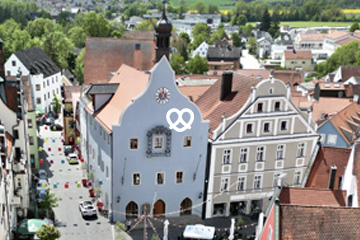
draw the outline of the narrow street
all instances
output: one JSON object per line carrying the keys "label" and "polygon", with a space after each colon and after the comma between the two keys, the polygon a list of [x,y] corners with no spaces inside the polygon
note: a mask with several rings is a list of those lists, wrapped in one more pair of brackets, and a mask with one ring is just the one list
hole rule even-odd
{"label": "narrow street", "polygon": [[[48,177],[50,185],[50,192],[54,193],[57,198],[63,199],[57,203],[60,205],[54,209],[55,213],[55,225],[61,233],[61,237],[60,240],[113,240],[113,229],[107,218],[97,214],[97,217],[88,218],[86,219],[82,218],[79,208],[79,202],[85,200],[90,200],[88,189],[83,187],[80,185],[82,177],[82,171],[80,167],[82,163],[70,165],[66,160],[63,150],[61,131],[52,131],[45,125],[40,127],[40,138],[43,142],[43,150],[40,154],[40,158],[44,158],[44,162],[40,167],[48,171]],[[68,183],[68,189],[64,188],[66,183]]]}
{"label": "narrow street", "polygon": [[263,68],[259,62],[254,56],[249,54],[248,51],[248,49],[244,49],[243,51],[242,49],[242,55],[240,59],[240,63],[242,64],[242,68],[245,69],[263,69]]}

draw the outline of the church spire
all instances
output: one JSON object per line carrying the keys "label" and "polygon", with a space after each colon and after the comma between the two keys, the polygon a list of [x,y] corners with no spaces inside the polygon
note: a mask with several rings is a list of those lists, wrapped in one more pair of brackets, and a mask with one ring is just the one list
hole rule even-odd
{"label": "church spire", "polygon": [[156,62],[157,62],[165,55],[169,60],[170,48],[170,40],[172,28],[172,26],[171,22],[167,19],[165,9],[166,0],[164,0],[163,3],[163,10],[161,19],[156,23],[155,27],[156,47]]}

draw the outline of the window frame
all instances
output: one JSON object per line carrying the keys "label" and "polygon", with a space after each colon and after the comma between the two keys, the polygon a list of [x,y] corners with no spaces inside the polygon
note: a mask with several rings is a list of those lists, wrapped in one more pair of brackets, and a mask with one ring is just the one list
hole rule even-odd
{"label": "window frame", "polygon": [[[265,160],[265,146],[257,146],[256,151],[256,162],[264,162]],[[258,157],[261,156],[261,158]]]}
{"label": "window frame", "polygon": [[35,87],[36,91],[41,91],[41,84],[36,84]]}
{"label": "window frame", "polygon": [[240,148],[239,159],[239,163],[248,163],[249,152],[249,148],[247,147],[245,148]]}
{"label": "window frame", "polygon": [[[274,104],[274,111],[276,112],[281,111],[281,101],[275,101]],[[278,103],[279,106],[278,107],[276,106]]]}
{"label": "window frame", "polygon": [[228,165],[232,163],[232,149],[223,149],[223,153],[222,162],[223,165]]}
{"label": "window frame", "polygon": [[293,184],[295,185],[299,185],[301,184],[302,172],[301,170],[297,170],[299,171],[294,171],[294,180]]}
{"label": "window frame", "polygon": [[[285,158],[285,146],[287,145],[283,144],[278,144],[276,150],[276,158],[274,159],[279,160],[284,160]],[[279,157],[279,153],[281,150],[281,157]],[[282,149],[279,149],[279,147],[282,147]]]}
{"label": "window frame", "polygon": [[[263,129],[262,129],[264,134],[271,133],[271,122],[264,122],[263,125]],[[265,131],[266,129],[265,128],[266,124],[268,127],[267,131]]]}
{"label": "window frame", "polygon": [[223,177],[221,178],[220,187],[220,192],[229,192],[229,190],[230,178],[228,177]]}
{"label": "window frame", "polygon": [[[240,192],[242,191],[246,191],[246,176],[238,176],[236,187],[236,191]],[[241,186],[240,182],[241,183],[242,183],[243,188],[241,189],[239,189],[239,186]]]}
{"label": "window frame", "polygon": [[[184,183],[184,172],[182,171],[176,171],[175,176],[175,183],[178,184]],[[178,174],[181,174],[181,178],[178,177]]]}
{"label": "window frame", "polygon": [[[156,150],[162,150],[164,147],[164,136],[158,135],[154,135],[153,138],[153,149]],[[157,139],[161,139],[161,146],[162,147],[158,147],[158,144],[156,143],[160,143],[160,142],[157,142]]]}
{"label": "window frame", "polygon": [[[256,190],[261,190],[262,188],[262,175],[254,175],[254,182],[253,189]],[[257,186],[258,184],[258,188]]]}
{"label": "window frame", "polygon": [[[132,184],[133,186],[137,186],[141,185],[141,174],[138,172],[134,173],[132,175]],[[139,178],[136,178],[137,177]]]}
{"label": "window frame", "polygon": [[[254,124],[252,123],[246,123],[246,132],[244,133],[248,134],[249,134],[249,135],[254,133],[254,129],[253,128]],[[251,131],[249,131],[249,125],[251,127]]]}
{"label": "window frame", "polygon": [[257,107],[256,108],[258,113],[260,113],[264,112],[264,103],[263,102],[259,102],[258,104],[257,102]]}
{"label": "window frame", "polygon": [[304,142],[300,143],[298,143],[298,149],[297,147],[296,157],[299,158],[305,157],[306,145],[306,143]]}
{"label": "window frame", "polygon": [[[165,172],[157,172],[156,175],[156,185],[164,185],[165,183]],[[162,176],[162,181],[164,182],[160,183],[159,182],[159,176]]]}
{"label": "window frame", "polygon": [[[280,123],[280,131],[283,132],[288,131],[288,122],[290,121],[286,120],[281,120]],[[284,129],[282,128],[282,124],[285,123],[286,124],[286,128]]]}
{"label": "window frame", "polygon": [[183,139],[183,146],[184,148],[188,148],[192,147],[192,136],[184,136]]}
{"label": "window frame", "polygon": [[[138,150],[139,148],[139,143],[138,138],[130,138],[129,143],[129,149],[132,150]],[[136,141],[136,143],[134,144],[132,143],[134,142]],[[135,148],[133,145],[136,145]]]}

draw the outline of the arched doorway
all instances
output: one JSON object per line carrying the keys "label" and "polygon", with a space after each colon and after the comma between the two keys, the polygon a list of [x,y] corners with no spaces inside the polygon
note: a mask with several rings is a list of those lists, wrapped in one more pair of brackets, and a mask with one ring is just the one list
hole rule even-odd
{"label": "arched doorway", "polygon": [[138,205],[134,202],[132,201],[128,203],[126,207],[126,217],[127,219],[132,218],[137,218],[138,216]]}
{"label": "arched doorway", "polygon": [[191,215],[192,211],[192,203],[191,199],[187,198],[186,198],[181,202],[180,207],[180,215]]}
{"label": "arched doorway", "polygon": [[154,208],[153,213],[155,217],[160,217],[165,215],[165,202],[161,200],[159,200],[154,204]]}

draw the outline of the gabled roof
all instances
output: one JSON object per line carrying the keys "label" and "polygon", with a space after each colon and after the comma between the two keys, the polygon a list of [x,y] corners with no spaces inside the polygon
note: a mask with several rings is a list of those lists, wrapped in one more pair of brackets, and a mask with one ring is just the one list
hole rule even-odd
{"label": "gabled roof", "polygon": [[288,82],[292,87],[297,84],[304,82],[303,71],[289,70],[274,70],[273,75],[275,79],[278,79],[283,81],[287,84]]}
{"label": "gabled roof", "polygon": [[178,88],[182,94],[189,97],[191,101],[195,102],[198,98],[202,96],[211,86],[212,85],[199,85],[197,86],[179,86]]}
{"label": "gabled roof", "polygon": [[239,59],[241,55],[241,50],[240,48],[224,47],[215,47],[209,46],[207,53],[207,59],[210,61],[224,60],[225,61],[235,60],[239,60]]}
{"label": "gabled roof", "polygon": [[312,55],[311,50],[284,50],[284,53],[285,59],[312,59]]}
{"label": "gabled roof", "polygon": [[300,37],[301,41],[308,41],[306,42],[314,41],[318,41],[322,42],[327,34],[328,33],[300,33]]}
{"label": "gabled roof", "polygon": [[341,71],[341,77],[343,81],[345,81],[349,79],[349,78],[353,76],[356,77],[360,77],[360,66],[342,66],[340,67]]}
{"label": "gabled roof", "polygon": [[61,70],[50,58],[40,47],[35,47],[37,48],[31,48],[15,52],[15,55],[30,72],[32,74],[38,74],[42,73],[45,77],[55,74],[61,71]]}
{"label": "gabled roof", "polygon": [[322,119],[326,119],[334,115],[352,103],[351,99],[347,98],[342,98],[324,97],[320,97],[318,101],[313,102],[312,108],[313,110],[312,114],[314,121],[318,123],[318,121]]}
{"label": "gabled roof", "polygon": [[64,86],[64,101],[68,103],[72,103],[73,98],[72,97],[73,93],[81,93],[81,91],[82,87],[80,86]]}
{"label": "gabled roof", "polygon": [[318,84],[319,88],[323,91],[330,90],[345,90],[345,88],[343,82],[319,82]]}
{"label": "gabled roof", "polygon": [[[139,70],[144,71],[149,70],[155,65],[155,50],[156,44],[153,39],[128,39],[106,38],[97,38],[87,37],[86,42],[84,65],[84,83],[87,87],[92,83],[98,83],[100,80],[102,84],[110,81],[110,73],[116,72],[121,65],[125,64]],[[135,50],[138,46],[139,50]]]}
{"label": "gabled roof", "polygon": [[284,187],[281,191],[279,198],[281,205],[291,205],[314,206],[346,206],[346,192],[342,190],[330,190],[326,188],[325,189],[317,188],[302,188],[288,187]]}
{"label": "gabled roof", "polygon": [[280,239],[297,240],[303,239],[312,240],[347,239],[360,239],[360,229],[358,225],[360,221],[360,208],[335,207],[329,206],[316,206],[282,205],[280,207],[280,235],[281,233]]}
{"label": "gabled roof", "polygon": [[337,41],[336,44],[340,46],[342,46],[351,42],[356,41],[359,43],[360,43],[360,39],[349,36],[349,37],[346,38],[342,40]]}
{"label": "gabled roof", "polygon": [[329,187],[329,183],[331,168],[334,164],[337,167],[334,184],[334,189],[337,190],[339,189],[339,180],[343,175],[352,149],[347,148],[331,147],[327,146],[323,146],[323,147],[319,149],[318,154],[316,158],[305,186],[307,188],[321,188],[325,189]]}
{"label": "gabled roof", "polygon": [[[121,116],[124,110],[132,101],[132,99],[139,95],[145,88],[147,84],[149,79],[149,75],[144,73],[124,64],[123,63],[109,83],[114,84],[119,84],[114,95],[112,97],[104,106],[94,113],[95,118],[105,127],[110,131],[112,131],[112,125],[118,124]],[[91,103],[87,107],[88,111],[92,112],[92,108]]]}
{"label": "gabled roof", "polygon": [[336,39],[346,36],[351,34],[349,32],[337,31],[332,31],[332,32],[327,34],[326,37],[330,39],[336,40]]}
{"label": "gabled roof", "polygon": [[358,113],[360,113],[360,106],[355,102],[353,102],[353,103],[349,105],[336,114],[329,120],[332,124],[335,127],[342,137],[348,144],[348,145],[352,145],[357,138],[357,133],[354,132],[349,125],[347,121],[352,121],[352,117],[358,117]]}
{"label": "gabled roof", "polygon": [[210,120],[209,131],[209,137],[211,138],[213,132],[219,125],[224,114],[227,117],[231,116],[238,112],[241,109],[248,99],[251,91],[251,86],[258,84],[261,80],[253,78],[243,75],[237,73],[233,73],[232,92],[223,100],[225,101],[220,101],[221,81],[220,79],[210,87],[195,103],[199,108],[202,114],[204,120]]}

